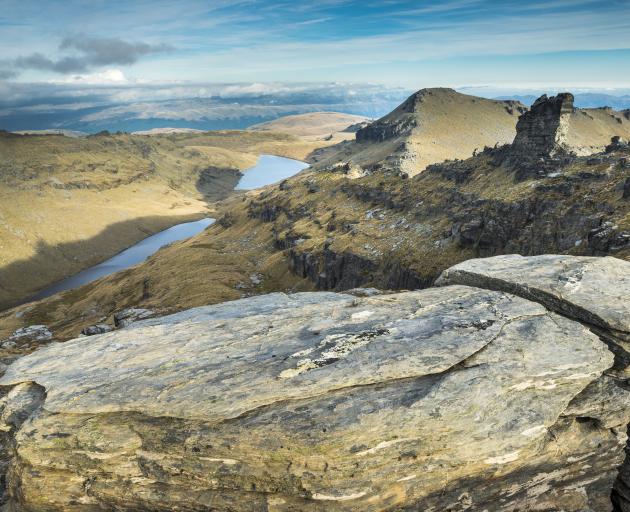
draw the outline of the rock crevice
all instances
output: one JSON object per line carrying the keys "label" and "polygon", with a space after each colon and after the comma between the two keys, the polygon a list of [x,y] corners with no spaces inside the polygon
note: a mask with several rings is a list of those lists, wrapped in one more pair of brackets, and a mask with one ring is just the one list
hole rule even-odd
{"label": "rock crevice", "polygon": [[[630,395],[605,343],[577,320],[552,311],[549,288],[544,305],[509,291],[493,290],[481,277],[474,286],[456,284],[410,292],[362,296],[323,292],[259,296],[135,322],[125,329],[50,345],[14,362],[0,382],[11,387],[3,411],[20,411],[14,430],[6,496],[14,510],[131,510],[304,511],[325,512],[427,510],[510,512],[521,510],[610,511],[610,493],[623,460]],[[572,258],[550,262],[524,258],[529,267],[520,269],[520,283],[543,275],[549,282],[562,283],[562,300],[583,306],[599,318],[599,326],[625,330],[623,306],[606,314],[604,304],[618,292],[616,261]],[[471,277],[454,267],[439,283]],[[477,275],[494,259],[472,261]],[[501,281],[511,281],[498,263],[491,267]],[[580,303],[587,296],[599,297],[601,308]],[[38,391],[30,401],[19,398],[34,385]]]}

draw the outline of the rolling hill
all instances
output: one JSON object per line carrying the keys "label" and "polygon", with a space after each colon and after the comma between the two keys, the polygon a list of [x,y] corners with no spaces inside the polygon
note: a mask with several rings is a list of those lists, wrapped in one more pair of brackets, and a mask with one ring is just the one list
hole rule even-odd
{"label": "rolling hill", "polygon": [[20,135],[2,132],[0,136],[0,308],[27,299],[41,288],[104,260],[147,236],[178,223],[208,216],[212,209],[211,204],[230,193],[240,178],[240,171],[255,164],[261,152],[302,159],[324,143],[305,141],[289,135],[258,132],[177,133],[150,137],[126,134],[112,135],[106,134],[77,138],[60,135]]}
{"label": "rolling hill", "polygon": [[248,130],[259,131],[273,131],[287,133],[311,140],[331,140],[338,141],[354,139],[356,130],[360,127],[369,123],[370,119],[364,116],[360,116],[335,112],[315,112],[304,114],[285,116],[275,120],[254,125]]}

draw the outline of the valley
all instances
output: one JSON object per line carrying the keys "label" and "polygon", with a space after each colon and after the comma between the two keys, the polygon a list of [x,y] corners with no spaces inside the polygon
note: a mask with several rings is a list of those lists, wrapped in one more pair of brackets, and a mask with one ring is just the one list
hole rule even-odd
{"label": "valley", "polygon": [[179,133],[160,136],[142,136],[101,134],[89,137],[73,138],[57,135],[17,135],[0,132],[0,307],[5,307],[32,296],[43,287],[102,261],[152,234],[176,224],[212,215],[214,202],[225,197],[234,189],[244,170],[254,165],[262,152],[301,159],[325,143],[304,141],[293,136],[274,133],[214,132],[197,134]]}
{"label": "valley", "polygon": [[[367,144],[359,130],[356,142],[345,142],[312,152],[313,167],[279,184],[216,202],[216,223],[198,236],[163,249],[139,266],[0,316],[0,330],[6,335],[21,326],[32,324],[50,325],[61,339],[74,337],[85,326],[111,318],[116,311],[128,307],[140,307],[165,313],[272,291],[343,290],[365,285],[388,289],[412,289],[430,286],[444,269],[468,258],[510,253],[526,254],[562,253],[580,255],[612,254],[622,259],[630,259],[630,203],[626,196],[629,147],[622,144],[605,148],[603,131],[609,130],[609,137],[630,132],[630,121],[621,114],[604,113],[614,121],[600,120],[589,111],[553,112],[553,99],[542,99],[542,112],[530,115],[542,138],[531,141],[527,137],[530,121],[524,115],[514,144],[469,149],[477,155],[458,160],[456,148],[448,161],[407,172],[419,146],[402,144],[407,136],[421,142],[425,136],[392,131],[391,137],[371,144],[378,149],[362,167],[357,162],[366,157]],[[458,94],[442,90],[421,91],[373,126],[397,126],[432,109],[432,118],[445,119],[462,105],[474,104],[475,98],[465,97],[453,102],[435,102],[435,96]],[[584,118],[603,134],[587,147],[577,144],[587,128]],[[448,152],[452,138],[466,139],[470,126],[454,124],[461,132],[448,131],[446,140],[438,146]],[[523,170],[523,149],[541,159]],[[490,102],[487,108],[512,122],[504,107]],[[378,160],[381,150],[400,147],[385,161]],[[428,105],[417,99],[430,97]]]}
{"label": "valley", "polygon": [[[162,226],[209,216],[217,220],[195,236],[166,245],[135,266],[0,312],[0,356],[7,393],[0,402],[6,428],[0,462],[6,469],[6,500],[18,507],[89,510],[93,507],[133,510],[203,509],[210,502],[219,510],[334,511],[470,510],[513,511],[518,504],[545,501],[549,510],[604,511],[614,501],[617,512],[630,508],[628,464],[623,457],[627,439],[628,303],[625,299],[630,260],[630,120],[626,112],[575,109],[571,93],[540,97],[532,106],[465,96],[446,89],[421,90],[384,118],[342,129],[328,113],[272,122],[270,128],[233,132],[172,132],[149,135],[104,134],[78,139],[49,135],[8,137],[13,165],[5,185],[54,214],[56,193],[77,211],[71,234],[101,221],[109,234],[116,230],[93,213],[102,200],[123,212],[148,211],[153,196]],[[92,237],[83,243],[51,244],[45,262],[1,269],[18,282],[42,267],[52,276],[51,262],[57,252],[85,269]],[[74,218],[61,209],[47,220],[50,234]],[[19,158],[26,144],[45,145],[41,159]],[[135,240],[127,227],[111,240],[111,249]],[[131,216],[145,237],[159,226]],[[260,171],[247,186],[247,170],[258,160]],[[42,462],[48,456],[61,463],[54,469]],[[122,479],[128,491],[116,491]]]}

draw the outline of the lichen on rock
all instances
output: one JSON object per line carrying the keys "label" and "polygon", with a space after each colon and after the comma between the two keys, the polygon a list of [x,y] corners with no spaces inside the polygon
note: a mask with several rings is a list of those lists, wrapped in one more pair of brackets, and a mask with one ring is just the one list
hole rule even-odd
{"label": "lichen on rock", "polygon": [[97,508],[123,510],[311,511],[452,510],[607,510],[626,440],[617,403],[628,400],[626,390],[605,379],[613,363],[613,352],[585,325],[550,310],[538,302],[501,291],[488,290],[478,287],[455,285],[410,292],[360,296],[323,292],[258,296],[137,322],[129,328],[48,346],[13,363],[0,383],[12,390],[33,381],[46,390],[45,398],[13,434],[15,450],[8,474],[7,502],[18,509],[91,511]]}

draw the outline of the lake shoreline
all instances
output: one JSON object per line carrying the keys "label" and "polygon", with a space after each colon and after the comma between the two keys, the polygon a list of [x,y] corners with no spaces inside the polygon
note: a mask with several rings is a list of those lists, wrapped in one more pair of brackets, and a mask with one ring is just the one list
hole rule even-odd
{"label": "lake shoreline", "polygon": [[[45,287],[26,300],[14,305],[9,308],[44,299],[53,295],[85,285],[99,279],[134,266],[141,263],[161,249],[171,244],[188,239],[198,234],[214,223],[217,219],[200,215],[199,219],[175,224],[165,229],[156,232],[123,249],[114,255]],[[243,175],[231,193],[245,192],[276,183],[296,174],[309,167],[308,163],[293,159],[273,155],[261,154],[256,165],[242,171]]]}

